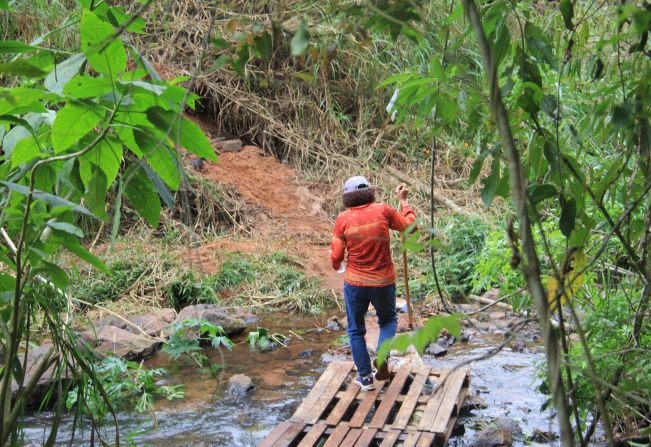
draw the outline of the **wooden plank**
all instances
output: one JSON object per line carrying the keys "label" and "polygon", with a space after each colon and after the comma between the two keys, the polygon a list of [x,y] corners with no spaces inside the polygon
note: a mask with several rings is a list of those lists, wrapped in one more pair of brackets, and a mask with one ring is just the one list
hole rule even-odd
{"label": "wooden plank", "polygon": [[354,447],[368,447],[371,443],[375,437],[377,430],[372,428],[368,428],[370,429],[363,429],[362,435],[359,438],[357,442]]}
{"label": "wooden plank", "polygon": [[416,445],[416,447],[431,447],[434,442],[435,438],[435,434],[433,433],[423,432],[425,433],[422,433]]}
{"label": "wooden plank", "polygon": [[342,447],[354,447],[355,443],[362,433],[362,429],[356,428],[351,428],[348,432],[348,433],[340,445]]}
{"label": "wooden plank", "polygon": [[311,427],[310,431],[307,434],[301,441],[298,445],[298,447],[311,447],[315,446],[323,434],[327,427],[327,424],[324,422],[320,422],[315,425]]}
{"label": "wooden plank", "polygon": [[[432,396],[427,404],[418,427],[419,430],[428,431],[435,418],[444,396],[445,389],[447,385],[448,381],[447,379],[449,372],[445,372],[442,376]],[[443,386],[439,385],[444,380]]]}
{"label": "wooden plank", "polygon": [[374,390],[364,392],[365,395],[351,418],[350,423],[351,427],[359,428],[363,425],[368,414],[371,409],[376,401],[378,395],[383,387],[385,382],[378,381]]}
{"label": "wooden plank", "polygon": [[353,366],[353,362],[348,361],[344,362],[340,361],[334,361],[329,364],[305,399],[299,406],[290,420],[292,422],[304,422],[310,424],[315,424],[346,378]]}
{"label": "wooden plank", "polygon": [[355,399],[360,391],[360,387],[354,384],[350,383],[347,389],[340,395],[339,400],[334,408],[327,418],[326,423],[330,425],[337,425],[341,419],[348,409],[350,405]]}
{"label": "wooden plank", "polygon": [[399,410],[392,424],[392,427],[398,429],[405,429],[411,418],[414,410],[419,400],[420,395],[429,376],[431,367],[428,365],[420,365],[415,371],[416,373],[415,377]]}
{"label": "wooden plank", "polygon": [[399,395],[410,373],[411,365],[405,365],[399,368],[394,378],[391,381],[387,390],[384,394],[381,402],[375,413],[373,418],[369,425],[370,428],[382,428],[389,415],[390,412],[394,405],[396,397]]}
{"label": "wooden plank", "polygon": [[286,421],[279,424],[264,438],[257,444],[257,447],[271,447],[275,444],[278,439],[282,437],[285,433],[292,425],[292,423]]}
{"label": "wooden plank", "polygon": [[469,371],[467,368],[460,368],[455,370],[446,382],[445,396],[433,421],[429,429],[429,431],[436,433],[445,433],[453,410],[457,403],[458,398]]}
{"label": "wooden plank", "polygon": [[422,432],[418,431],[412,431],[407,434],[406,440],[403,443],[403,447],[415,447],[417,443]]}
{"label": "wooden plank", "polygon": [[290,445],[295,439],[303,430],[306,424],[303,423],[293,423],[285,432],[273,445],[276,447],[286,447]]}
{"label": "wooden plank", "polygon": [[391,430],[387,432],[386,431],[386,435],[383,441],[380,445],[380,447],[393,447],[396,442],[400,436],[401,432],[400,430]]}
{"label": "wooden plank", "polygon": [[348,432],[350,427],[347,423],[341,423],[335,428],[323,446],[324,447],[339,447]]}

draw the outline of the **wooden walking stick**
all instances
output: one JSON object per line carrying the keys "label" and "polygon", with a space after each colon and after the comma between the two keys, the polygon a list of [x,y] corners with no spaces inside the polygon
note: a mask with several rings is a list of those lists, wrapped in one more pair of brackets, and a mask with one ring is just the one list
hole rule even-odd
{"label": "wooden walking stick", "polygon": [[[409,280],[408,275],[408,264],[407,253],[405,249],[402,254],[403,254],[403,263],[405,295],[407,307],[408,319],[409,329],[412,330],[413,328],[413,319],[408,280]],[[404,235],[403,237],[403,244],[404,242]]]}

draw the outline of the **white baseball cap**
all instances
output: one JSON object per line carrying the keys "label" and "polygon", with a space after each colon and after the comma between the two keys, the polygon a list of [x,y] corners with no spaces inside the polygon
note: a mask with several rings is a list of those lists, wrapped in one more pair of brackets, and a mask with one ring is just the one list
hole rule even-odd
{"label": "white baseball cap", "polygon": [[344,194],[352,192],[358,190],[371,188],[370,182],[366,178],[362,176],[355,176],[350,178],[345,182],[344,189]]}

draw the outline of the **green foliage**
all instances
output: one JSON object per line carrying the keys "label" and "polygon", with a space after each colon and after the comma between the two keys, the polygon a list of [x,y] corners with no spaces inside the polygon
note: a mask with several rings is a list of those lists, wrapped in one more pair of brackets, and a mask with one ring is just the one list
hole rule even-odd
{"label": "green foliage", "polygon": [[200,367],[209,366],[210,360],[202,351],[202,345],[209,344],[214,348],[224,347],[230,351],[234,345],[226,335],[222,327],[203,320],[189,319],[181,322],[173,322],[171,329],[171,333],[167,341],[163,346],[161,350],[169,355],[173,359],[185,358]]}
{"label": "green foliage", "polygon": [[251,350],[257,349],[264,351],[270,350],[276,347],[281,346],[286,347],[287,337],[280,333],[269,333],[268,329],[258,327],[256,331],[249,332],[246,340]]}
{"label": "green foliage", "polygon": [[506,232],[497,229],[492,231],[486,236],[485,243],[481,251],[477,257],[477,263],[471,278],[471,283],[473,292],[479,294],[493,288],[499,288],[502,295],[511,294],[526,286],[524,279],[518,270],[513,268],[511,264],[512,252],[507,240]]}
{"label": "green foliage", "polygon": [[239,252],[235,252],[227,257],[222,264],[218,273],[212,277],[210,281],[213,288],[217,293],[227,290],[231,290],[240,286],[245,283],[253,281],[259,271],[259,266],[255,265],[247,256]]}
{"label": "green foliage", "polygon": [[[180,399],[184,397],[184,385],[162,385],[156,383],[169,375],[164,368],[150,369],[133,362],[111,356],[104,359],[94,366],[94,371],[105,391],[114,410],[120,411],[153,412],[154,397],[164,397],[170,400]],[[84,386],[79,386],[68,392],[66,399],[66,406],[69,411],[78,408],[85,414],[91,414],[99,420],[105,420],[109,410],[106,402],[91,382]]]}
{"label": "green foliage", "polygon": [[482,252],[489,229],[488,225],[482,220],[478,218],[459,217],[455,216],[445,221],[444,225],[437,230],[443,240],[442,246],[439,252],[437,266],[441,281],[448,293],[466,295],[471,289],[471,280],[478,262],[480,253]]}
{"label": "green foliage", "polygon": [[411,345],[421,354],[430,343],[437,340],[439,333],[444,329],[456,337],[460,337],[461,331],[461,326],[459,322],[460,314],[453,314],[446,316],[435,316],[430,318],[424,326],[408,334],[400,335],[385,341],[380,348],[378,352],[379,363],[382,364],[388,357],[392,350],[397,350],[402,353],[406,353]]}
{"label": "green foliage", "polygon": [[[85,400],[105,400],[106,409],[110,407],[111,393],[104,392],[101,379],[106,370],[93,370],[75,343],[63,343],[71,337],[60,317],[60,300],[43,301],[34,292],[45,283],[63,297],[69,282],[68,273],[61,268],[61,253],[65,251],[110,275],[109,268],[79,244],[85,233],[76,225],[82,215],[112,224],[114,236],[120,224],[123,194],[140,215],[153,226],[158,226],[162,198],[177,190],[182,176],[176,144],[206,159],[217,159],[208,140],[198,127],[182,115],[186,107],[194,108],[195,96],[178,86],[157,80],[135,48],[126,49],[119,26],[130,22],[127,30],[142,32],[142,18],[130,16],[121,8],[101,3],[91,11],[92,2],[81,1],[79,7],[69,10],[67,17],[61,17],[61,8],[39,0],[35,2],[12,1],[12,11],[0,11],[2,23],[15,24],[17,11],[57,15],[59,29],[48,30],[28,43],[16,41],[2,44],[0,54],[0,76],[4,81],[0,90],[0,225],[3,235],[0,263],[6,270],[6,280],[0,282],[0,295],[7,298],[0,306],[0,324],[3,328],[6,362],[19,362],[18,349],[28,336],[27,316],[39,312],[48,323],[46,338],[59,341],[57,354],[43,360],[59,370],[65,361],[68,368],[84,370],[88,383],[77,383],[76,410],[83,411],[89,407]],[[12,400],[11,384],[27,385],[19,369],[4,368],[0,373],[0,404],[3,424],[0,428],[0,445],[15,435],[33,387],[26,388],[19,398]],[[92,294],[91,300],[115,299],[146,267],[126,264],[117,265],[117,278],[92,285],[86,291]],[[57,44],[50,35],[73,29],[75,37],[66,48],[49,48],[47,43]],[[140,387],[133,390],[141,396],[140,410],[150,406],[149,393]],[[106,376],[108,386],[117,394],[122,386],[109,382],[115,378]],[[153,376],[137,372],[146,384]],[[51,436],[56,439],[56,423]],[[109,193],[116,199],[107,202]]]}
{"label": "green foliage", "polygon": [[204,280],[197,278],[196,274],[191,271],[182,271],[178,277],[166,285],[165,292],[168,300],[171,306],[178,310],[188,305],[204,303],[215,303],[215,290]]}

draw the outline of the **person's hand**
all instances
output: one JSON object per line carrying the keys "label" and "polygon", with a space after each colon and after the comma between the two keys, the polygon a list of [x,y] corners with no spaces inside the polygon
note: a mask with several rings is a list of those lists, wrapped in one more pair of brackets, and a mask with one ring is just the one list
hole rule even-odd
{"label": "person's hand", "polygon": [[401,183],[396,189],[395,193],[398,199],[401,200],[406,200],[409,191],[405,184]]}

